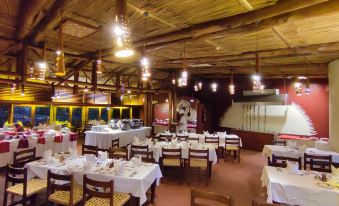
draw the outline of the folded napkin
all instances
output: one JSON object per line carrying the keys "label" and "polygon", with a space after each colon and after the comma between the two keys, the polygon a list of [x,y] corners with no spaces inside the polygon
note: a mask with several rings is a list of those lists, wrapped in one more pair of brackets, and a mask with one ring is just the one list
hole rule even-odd
{"label": "folded napkin", "polygon": [[170,134],[169,130],[165,130],[164,134],[165,133],[166,134]]}
{"label": "folded napkin", "polygon": [[77,154],[77,150],[70,147],[69,146],[68,151],[71,157],[74,157],[72,158],[79,156]]}
{"label": "folded napkin", "polygon": [[210,134],[209,133],[208,131],[207,131],[203,131],[203,133],[205,136]]}
{"label": "folded napkin", "polygon": [[291,148],[296,149],[297,147],[297,142],[295,141],[287,141],[287,146]]}
{"label": "folded napkin", "polygon": [[291,173],[295,174],[299,174],[299,164],[297,162],[295,163],[289,161],[285,162],[287,163],[287,170]]}
{"label": "folded napkin", "polygon": [[115,167],[116,175],[121,176],[123,175],[126,168],[126,163],[124,162],[118,161],[115,163]]}
{"label": "folded napkin", "polygon": [[99,159],[102,161],[106,161],[108,159],[108,155],[107,151],[99,151],[98,154]]}
{"label": "folded napkin", "polygon": [[88,154],[84,156],[86,157],[86,162],[90,164],[95,164],[96,163],[96,159],[95,155],[92,154]]}
{"label": "folded napkin", "polygon": [[43,160],[47,162],[50,162],[52,157],[52,150],[47,150],[43,152]]}

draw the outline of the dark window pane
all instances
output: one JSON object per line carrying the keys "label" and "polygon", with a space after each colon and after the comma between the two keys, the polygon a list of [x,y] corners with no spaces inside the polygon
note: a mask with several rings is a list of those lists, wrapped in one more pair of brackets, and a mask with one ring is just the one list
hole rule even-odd
{"label": "dark window pane", "polygon": [[103,120],[107,122],[108,120],[108,111],[110,111],[106,108],[102,108],[101,111],[101,120]]}
{"label": "dark window pane", "polygon": [[78,128],[82,126],[82,109],[80,108],[73,108],[72,111],[72,125],[76,128]]}
{"label": "dark window pane", "polygon": [[130,117],[130,109],[122,109],[122,119],[129,119]]}
{"label": "dark window pane", "polygon": [[13,119],[14,123],[18,121],[20,121],[22,122],[24,126],[31,126],[31,107],[27,106],[14,106],[14,115]]}
{"label": "dark window pane", "polygon": [[8,121],[9,111],[9,106],[0,106],[0,126],[3,126],[6,121]]}
{"label": "dark window pane", "polygon": [[35,111],[34,124],[37,125],[40,123],[49,123],[50,117],[50,107],[36,107]]}
{"label": "dark window pane", "polygon": [[99,108],[89,108],[88,111],[88,120],[98,120],[99,118],[98,119],[99,115]]}
{"label": "dark window pane", "polygon": [[136,108],[134,107],[132,111],[132,115],[134,119],[140,119],[140,108]]}
{"label": "dark window pane", "polygon": [[70,108],[66,107],[57,107],[56,112],[56,120],[59,121],[67,121],[65,120],[69,121],[70,115]]}
{"label": "dark window pane", "polygon": [[118,108],[113,108],[112,111],[112,119],[120,119],[120,109]]}

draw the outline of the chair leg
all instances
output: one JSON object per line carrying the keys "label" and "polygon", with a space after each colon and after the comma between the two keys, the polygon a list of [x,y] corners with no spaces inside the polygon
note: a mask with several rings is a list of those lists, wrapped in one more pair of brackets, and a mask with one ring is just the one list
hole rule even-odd
{"label": "chair leg", "polygon": [[4,193],[3,206],[7,206],[7,202],[8,194],[6,191],[6,189]]}
{"label": "chair leg", "polygon": [[238,163],[240,163],[240,148],[238,151]]}

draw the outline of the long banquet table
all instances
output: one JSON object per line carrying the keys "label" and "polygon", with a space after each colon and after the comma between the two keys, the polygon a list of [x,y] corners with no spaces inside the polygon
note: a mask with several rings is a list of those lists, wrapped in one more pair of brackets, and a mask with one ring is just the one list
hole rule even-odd
{"label": "long banquet table", "polygon": [[128,131],[116,130],[111,130],[103,132],[91,131],[87,131],[86,134],[85,144],[88,145],[98,146],[101,149],[109,149],[110,146],[111,148],[112,140],[115,139],[119,138],[119,147],[126,146],[131,143],[132,143],[134,137],[138,137],[141,140],[145,140],[146,136],[150,136],[151,128],[152,127],[140,127],[142,128],[127,130]]}
{"label": "long banquet table", "polygon": [[47,179],[47,173],[50,169],[53,173],[62,174],[73,174],[76,182],[82,186],[83,176],[85,174],[90,178],[100,181],[105,181],[114,180],[114,191],[126,193],[129,193],[135,197],[140,198],[140,206],[147,201],[146,192],[150,187],[154,187],[155,191],[155,186],[160,184],[160,179],[162,175],[160,168],[158,164],[143,163],[139,166],[132,165],[132,162],[127,162],[129,166],[124,170],[123,174],[119,175],[115,173],[114,169],[108,170],[106,162],[113,160],[107,160],[103,162],[99,165],[93,165],[91,169],[87,171],[83,170],[83,161],[85,161],[85,157],[80,157],[76,158],[66,158],[64,162],[55,161],[51,163],[47,163],[42,161],[37,161],[26,164],[26,166],[28,169],[28,178],[30,179],[34,177],[37,177],[41,179]]}
{"label": "long banquet table", "polygon": [[[308,206],[339,206],[339,190],[336,186],[332,189],[328,189],[320,186],[319,184],[324,184],[319,180],[315,179],[314,176],[318,173],[314,172],[311,173],[303,171],[299,174],[295,174],[290,172],[284,168],[278,168],[267,166],[265,166],[261,177],[262,185],[267,188],[267,202],[272,203],[273,201],[287,204],[291,205]],[[335,179],[331,181],[339,181]]]}

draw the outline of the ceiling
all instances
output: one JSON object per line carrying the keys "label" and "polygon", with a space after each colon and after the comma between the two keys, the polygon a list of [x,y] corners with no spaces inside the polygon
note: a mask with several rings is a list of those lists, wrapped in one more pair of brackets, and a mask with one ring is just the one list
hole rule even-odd
{"label": "ceiling", "polygon": [[[5,0],[0,2],[0,70],[3,75],[11,75],[16,72],[16,57],[27,44],[29,50],[28,63],[32,63],[40,58],[42,53],[42,44],[45,36],[51,70],[47,82],[68,87],[73,85],[73,70],[80,69],[80,78],[81,86],[91,83],[92,62],[101,46],[104,57],[104,74],[98,74],[98,84],[107,88],[116,86],[117,76],[129,87],[136,88],[139,82],[139,68],[140,50],[146,45],[147,54],[152,59],[152,78],[149,84],[143,86],[149,89],[164,89],[172,76],[179,73],[182,67],[183,54],[185,45],[185,55],[187,59],[189,73],[192,78],[218,78],[228,76],[232,71],[237,75],[250,75],[254,73],[257,51],[260,58],[261,72],[265,78],[283,78],[300,74],[307,75],[313,78],[322,78],[327,76],[327,63],[339,57],[339,0],[333,0],[226,0],[127,0],[129,22],[134,46],[137,52],[134,58],[122,61],[113,57],[113,40],[112,35],[113,19],[115,12],[115,0],[33,0],[29,1],[17,0]],[[69,34],[76,33],[74,29],[64,36],[64,41],[66,56],[67,75],[63,78],[57,78],[53,76],[53,66],[54,52],[57,47],[57,37],[61,11],[63,9],[63,21],[73,20],[87,26],[91,30],[83,30],[84,37]],[[102,25],[102,42],[98,29]],[[150,14],[145,20],[144,11]]]}

